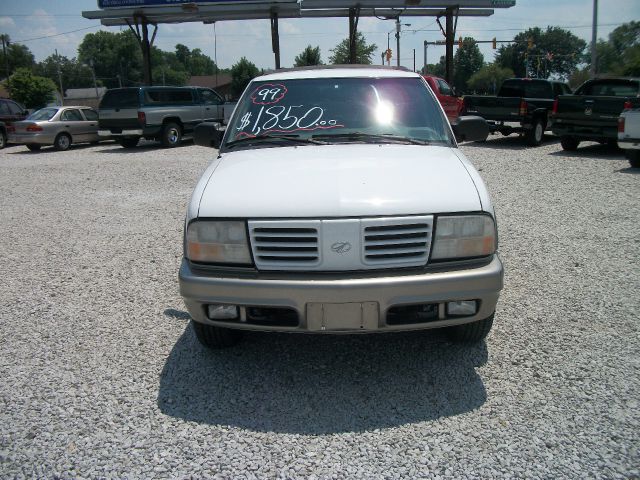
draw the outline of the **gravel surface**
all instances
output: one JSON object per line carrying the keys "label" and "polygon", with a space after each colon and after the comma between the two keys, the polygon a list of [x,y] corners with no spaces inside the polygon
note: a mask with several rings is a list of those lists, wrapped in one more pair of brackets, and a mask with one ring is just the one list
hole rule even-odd
{"label": "gravel surface", "polygon": [[485,344],[473,347],[454,346],[439,332],[339,337],[251,333],[239,347],[221,352],[208,352],[197,343],[178,291],[177,275],[181,254],[182,223],[189,194],[214,152],[191,144],[168,151],[149,144],[128,152],[113,144],[31,153],[21,146],[0,151],[0,478],[443,478],[639,478],[640,415],[639,266],[640,171],[629,168],[621,153],[592,143],[568,155],[551,136],[541,148],[525,148],[519,139],[508,137],[462,146],[487,182],[496,205],[506,279],[493,330]]}

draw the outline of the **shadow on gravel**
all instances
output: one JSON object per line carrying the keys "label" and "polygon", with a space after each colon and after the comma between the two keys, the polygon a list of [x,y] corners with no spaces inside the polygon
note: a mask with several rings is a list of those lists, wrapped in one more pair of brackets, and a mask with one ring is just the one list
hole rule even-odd
{"label": "shadow on gravel", "polygon": [[[492,149],[519,150],[533,149],[538,148],[527,145],[523,137],[515,134],[505,137],[500,134],[495,135],[490,135],[485,142],[468,142],[461,145],[468,147],[488,148]],[[559,143],[559,138],[551,135],[545,135],[541,147],[554,144]]]}
{"label": "shadow on gravel", "polygon": [[47,153],[58,153],[63,154],[66,152],[77,150],[82,150],[87,148],[103,146],[107,143],[110,147],[114,143],[110,141],[106,141],[99,144],[84,143],[78,144],[72,144],[67,151],[58,151],[52,146],[43,146],[40,150],[36,151],[32,151],[28,149],[25,145],[17,145],[12,147],[20,150],[11,151],[6,153],[14,154],[25,155],[33,155],[35,156]]}
{"label": "shadow on gravel", "polygon": [[[192,329],[189,325],[169,355],[160,378],[158,405],[163,414],[194,422],[250,429],[254,431],[305,434],[324,434],[361,431],[391,427],[461,414],[479,408],[486,400],[486,392],[482,381],[475,369],[487,362],[487,345],[461,346],[448,343],[441,332],[431,331],[376,335],[312,335],[252,332],[236,347],[220,351],[208,351],[197,342]],[[177,311],[171,310],[167,315],[175,317]]]}
{"label": "shadow on gravel", "polygon": [[[113,148],[98,150],[96,151],[102,153],[132,154],[139,153],[152,150],[165,149],[160,142],[150,141],[145,141],[133,148],[126,148],[122,147],[119,143],[115,142],[112,146]],[[186,139],[178,146],[172,148],[181,148],[194,145],[192,139]]]}
{"label": "shadow on gravel", "polygon": [[615,173],[619,173],[630,174],[635,175],[640,174],[640,168],[635,168],[630,167],[623,169],[615,170]]}
{"label": "shadow on gravel", "polygon": [[605,145],[597,143],[583,144],[581,143],[576,151],[571,151],[559,150],[548,154],[550,155],[577,158],[596,159],[625,160],[624,152],[616,146]]}

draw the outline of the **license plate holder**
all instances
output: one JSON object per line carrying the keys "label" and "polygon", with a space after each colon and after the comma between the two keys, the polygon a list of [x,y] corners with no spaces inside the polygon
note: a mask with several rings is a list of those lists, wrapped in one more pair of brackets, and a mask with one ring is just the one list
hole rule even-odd
{"label": "license plate holder", "polygon": [[378,302],[360,302],[356,303],[307,303],[307,328],[311,331],[362,331],[375,330],[378,328],[379,308]]}

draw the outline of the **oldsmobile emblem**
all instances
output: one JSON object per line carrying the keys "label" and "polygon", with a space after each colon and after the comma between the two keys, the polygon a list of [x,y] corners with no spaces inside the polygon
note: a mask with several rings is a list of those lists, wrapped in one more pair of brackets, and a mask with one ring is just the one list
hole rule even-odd
{"label": "oldsmobile emblem", "polygon": [[337,242],[333,244],[332,244],[330,248],[334,252],[338,254],[343,254],[348,252],[351,250],[352,246],[349,242]]}

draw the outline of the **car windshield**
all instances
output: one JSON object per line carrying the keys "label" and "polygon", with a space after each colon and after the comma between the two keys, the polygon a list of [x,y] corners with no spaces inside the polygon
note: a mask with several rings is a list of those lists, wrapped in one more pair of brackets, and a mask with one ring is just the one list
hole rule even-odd
{"label": "car windshield", "polygon": [[454,144],[447,122],[436,101],[420,78],[315,78],[303,79],[253,82],[241,99],[226,133],[222,149],[229,149],[237,147],[252,148],[325,143],[378,143],[437,144],[450,146]]}
{"label": "car windshield", "polygon": [[43,121],[50,120],[58,112],[58,108],[43,108],[36,111],[29,115],[27,119],[35,121]]}

